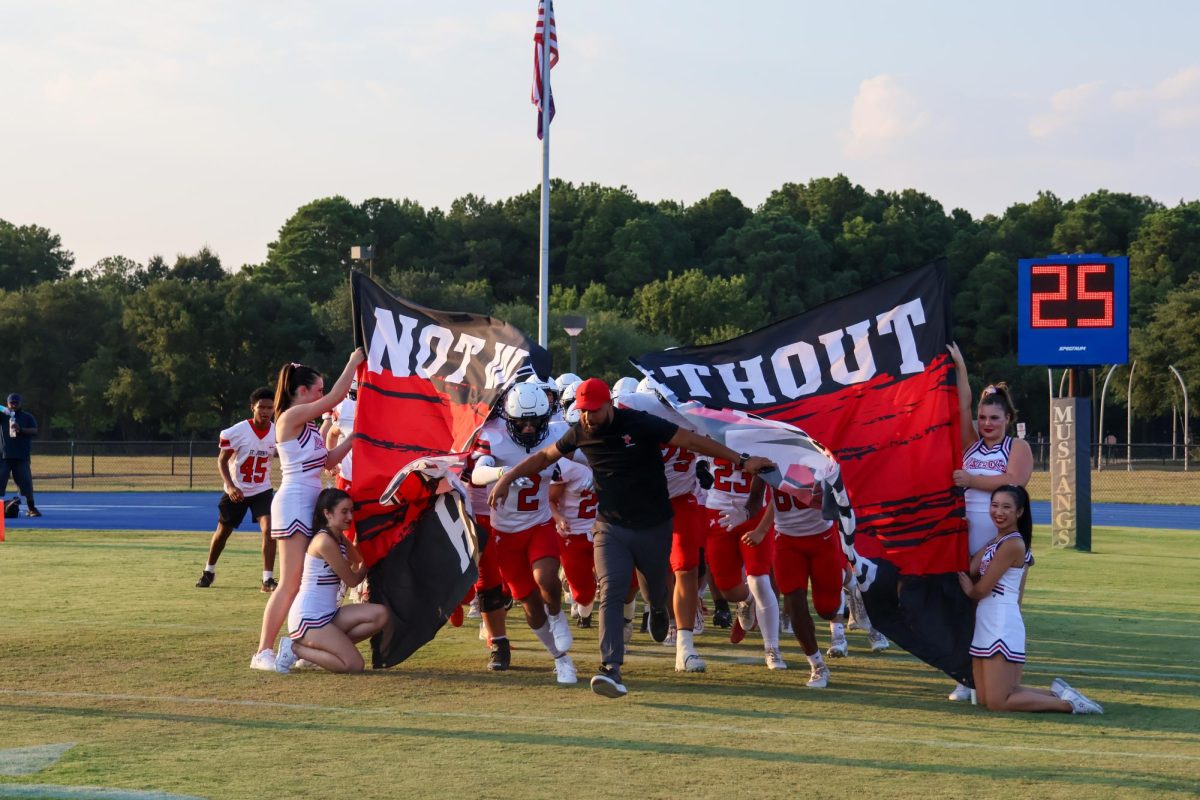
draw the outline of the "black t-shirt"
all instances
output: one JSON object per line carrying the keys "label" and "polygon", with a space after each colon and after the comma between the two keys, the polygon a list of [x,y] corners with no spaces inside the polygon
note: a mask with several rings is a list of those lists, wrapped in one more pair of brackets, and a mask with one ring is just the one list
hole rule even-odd
{"label": "black t-shirt", "polygon": [[604,428],[590,437],[577,422],[556,443],[557,449],[566,456],[580,448],[588,458],[598,492],[598,516],[604,521],[630,528],[647,528],[669,520],[673,515],[663,466],[660,446],[668,442],[678,430],[678,426],[659,417],[639,411],[614,408],[612,421]]}
{"label": "black t-shirt", "polygon": [[[16,437],[10,435],[10,421],[14,418],[0,414],[0,457],[7,459],[30,460],[32,438],[20,432]],[[22,410],[16,412],[16,423],[19,428],[28,428],[37,427],[37,421],[33,415]]]}

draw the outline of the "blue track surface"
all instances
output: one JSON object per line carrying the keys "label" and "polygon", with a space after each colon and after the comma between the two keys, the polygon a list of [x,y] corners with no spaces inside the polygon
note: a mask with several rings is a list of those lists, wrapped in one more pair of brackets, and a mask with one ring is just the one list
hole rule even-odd
{"label": "blue track surface", "polygon": [[[45,516],[39,519],[21,518],[6,520],[9,528],[111,530],[120,529],[153,530],[209,531],[215,530],[219,493],[92,493],[88,492],[66,493],[38,493],[38,503]],[[1200,506],[1182,506],[1121,504],[1095,504],[1093,508],[1093,525],[1161,529],[1200,530]],[[1050,519],[1049,502],[1033,502],[1034,522],[1047,525]],[[258,529],[248,513],[239,530],[254,531]]]}

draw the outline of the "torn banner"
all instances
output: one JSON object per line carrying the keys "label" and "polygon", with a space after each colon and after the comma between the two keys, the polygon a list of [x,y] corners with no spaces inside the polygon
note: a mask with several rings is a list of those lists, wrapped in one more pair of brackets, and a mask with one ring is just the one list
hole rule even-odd
{"label": "torn banner", "polygon": [[737,409],[797,426],[832,449],[858,513],[858,552],[868,556],[885,555],[904,575],[954,572],[967,566],[966,530],[961,498],[955,494],[951,475],[961,464],[955,381],[948,353],[949,321],[945,263],[938,262],[726,342],[645,354],[633,360],[635,365],[666,387],[681,401],[695,400],[712,409]]}
{"label": "torn banner", "polygon": [[861,592],[873,625],[906,651],[968,686],[973,685],[969,647],[974,627],[974,603],[961,591],[955,573],[902,576],[887,556],[865,557],[857,548],[856,517],[837,462],[828,450],[803,431],[791,425],[730,410],[713,410],[691,402],[672,406],[673,416],[682,416],[691,428],[739,452],[748,452],[771,459],[779,467],[760,476],[775,490],[789,493],[805,506],[822,500],[826,518],[837,521],[843,549]]}
{"label": "torn banner", "polygon": [[370,568],[371,600],[385,603],[392,612],[393,629],[387,641],[373,641],[375,667],[395,665],[432,638],[475,578],[478,550],[482,547],[469,516],[465,490],[447,469],[458,464],[457,457],[437,458],[463,451],[509,383],[536,370],[540,375],[550,375],[550,354],[511,325],[484,315],[431,310],[395,297],[361,273],[353,272],[351,281],[355,340],[367,353],[366,363],[360,367],[351,488],[358,546]]}

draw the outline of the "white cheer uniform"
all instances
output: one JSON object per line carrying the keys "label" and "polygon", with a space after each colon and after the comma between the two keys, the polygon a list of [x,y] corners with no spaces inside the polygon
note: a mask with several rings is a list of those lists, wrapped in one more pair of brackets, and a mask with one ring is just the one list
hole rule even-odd
{"label": "white cheer uniform", "polygon": [[[999,654],[1012,663],[1025,663],[1026,657],[1025,629],[1019,606],[1020,588],[1026,567],[1031,561],[1031,555],[1027,552],[1022,567],[1009,567],[1000,578],[990,594],[979,601],[976,610],[975,630],[970,647],[970,656],[980,658],[987,658]],[[987,547],[980,564],[981,577],[988,571],[995,554],[1001,543],[1014,537],[1021,541],[1020,533],[1012,532]]]}
{"label": "white cheer uniform", "polygon": [[277,450],[280,460],[282,477],[280,490],[274,495],[271,508],[271,534],[273,538],[287,538],[299,532],[310,538],[313,534],[311,527],[317,497],[322,489],[321,477],[328,451],[317,427],[309,421],[295,439],[278,443]]}
{"label": "white cheer uniform", "polygon": [[[965,492],[965,506],[969,532],[969,552],[972,557],[996,536],[996,527],[990,516],[991,492],[968,488]],[[971,475],[988,476],[999,476],[1006,472],[1012,445],[1012,437],[1006,436],[993,447],[986,446],[982,438],[968,448],[963,454],[962,469]]]}
{"label": "white cheer uniform", "polygon": [[[300,589],[289,610],[288,621],[290,638],[294,640],[302,638],[308,631],[330,624],[338,610],[338,597],[341,581],[330,565],[322,558],[306,552],[304,562]],[[347,548],[339,541],[338,546],[344,559],[347,555]]]}

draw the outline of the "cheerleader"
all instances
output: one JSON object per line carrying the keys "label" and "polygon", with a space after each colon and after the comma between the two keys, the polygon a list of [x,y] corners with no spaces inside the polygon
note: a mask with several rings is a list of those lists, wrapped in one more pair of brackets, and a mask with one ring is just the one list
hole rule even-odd
{"label": "cheerleader", "polygon": [[281,639],[276,666],[278,672],[287,673],[300,657],[329,671],[342,673],[361,672],[366,664],[356,645],[382,630],[388,621],[388,612],[383,605],[371,603],[349,603],[337,608],[340,585],[357,586],[367,575],[361,554],[345,535],[353,520],[353,505],[349,494],[338,488],[323,489],[317,499],[311,528],[316,532],[308,543],[303,562],[301,586],[288,614],[289,637]]}
{"label": "cheerleader", "polygon": [[1085,714],[1103,714],[1102,707],[1071,687],[1060,678],[1053,681],[1048,691],[1021,685],[1021,677],[1026,658],[1025,630],[1019,604],[1027,566],[1032,564],[1031,546],[1032,526],[1027,492],[1020,486],[1003,486],[991,492],[990,517],[996,531],[994,538],[971,559],[970,574],[959,572],[959,581],[963,591],[977,602],[975,630],[970,649],[975,687],[979,703],[992,711],[1054,712]]}
{"label": "cheerleader", "polygon": [[305,550],[313,532],[311,526],[316,499],[322,488],[321,471],[335,466],[351,448],[353,435],[347,437],[332,450],[327,450],[322,437],[312,421],[335,407],[347,394],[357,368],[365,359],[364,351],[359,347],[351,355],[342,373],[327,395],[324,391],[324,378],[314,368],[295,363],[284,364],[280,371],[275,394],[276,449],[280,460],[282,480],[271,506],[271,536],[279,542],[280,580],[265,607],[257,652],[251,660],[251,669],[275,671],[274,640],[300,587]]}
{"label": "cheerleader", "polygon": [[[972,395],[963,358],[956,344],[947,346],[955,365],[960,409],[960,424],[963,452],[962,467],[952,474],[955,485],[963,489],[968,527],[968,558],[973,557],[994,538],[995,529],[990,516],[990,492],[1003,485],[1026,486],[1032,473],[1032,453],[1026,441],[1008,435],[1007,431],[1015,420],[1016,413],[1006,385],[1002,382],[990,385],[984,389],[972,420]],[[949,700],[962,701],[970,700],[970,689],[960,684],[949,695]]]}

